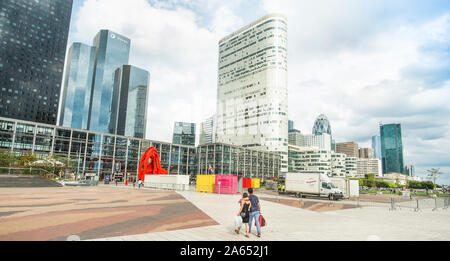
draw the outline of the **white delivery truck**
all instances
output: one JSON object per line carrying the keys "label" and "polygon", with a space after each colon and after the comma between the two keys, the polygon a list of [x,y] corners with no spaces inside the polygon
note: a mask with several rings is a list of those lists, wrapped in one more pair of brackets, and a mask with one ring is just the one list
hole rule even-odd
{"label": "white delivery truck", "polygon": [[330,179],[334,186],[335,186],[340,189],[343,193],[343,197],[346,198],[355,197],[359,197],[359,180],[351,180],[347,178],[341,177],[332,177]]}
{"label": "white delivery truck", "polygon": [[312,196],[327,197],[331,200],[337,200],[343,198],[343,194],[341,190],[334,185],[328,177],[327,175],[321,173],[311,172],[302,172],[298,173],[287,173],[286,175],[285,182],[286,194],[294,194],[298,197],[308,196]]}

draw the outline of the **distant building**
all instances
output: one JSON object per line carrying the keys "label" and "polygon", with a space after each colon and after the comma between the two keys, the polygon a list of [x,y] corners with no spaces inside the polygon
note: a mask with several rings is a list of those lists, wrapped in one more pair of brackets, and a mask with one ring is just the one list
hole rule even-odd
{"label": "distant building", "polygon": [[147,111],[148,91],[150,76],[148,71],[129,65],[124,65],[115,71],[114,86],[112,97],[109,126],[109,133],[126,136],[140,138],[145,138],[147,117]]}
{"label": "distant building", "polygon": [[357,177],[358,173],[357,172],[357,157],[349,157],[347,156],[345,160],[346,172],[346,176],[349,177]]}
{"label": "distant building", "polygon": [[358,158],[357,161],[357,173],[358,177],[362,177],[362,178],[369,174],[374,174],[375,176],[382,177],[382,173],[381,160],[380,160],[376,158]]}
{"label": "distant building", "polygon": [[374,153],[373,149],[369,148],[359,148],[359,158],[364,158],[369,159],[374,158]]}
{"label": "distant building", "polygon": [[312,134],[317,135],[319,135],[325,133],[332,135],[330,122],[329,121],[327,117],[323,114],[320,114],[316,119],[312,130]]}
{"label": "distant building", "polygon": [[294,122],[292,120],[288,120],[288,132],[290,132],[294,130]]}
{"label": "distant building", "polygon": [[291,145],[298,146],[302,146],[303,142],[303,136],[299,130],[294,130],[296,129],[289,131],[288,136],[288,144]]}
{"label": "distant building", "polygon": [[346,155],[341,153],[336,153],[332,152],[331,155],[331,166],[332,176],[342,177],[346,177]]}
{"label": "distant building", "polygon": [[201,123],[200,130],[199,146],[200,145],[207,144],[211,144],[215,142],[214,128],[215,126],[215,116],[212,116]]}
{"label": "distant building", "polygon": [[414,177],[415,171],[415,170],[413,165],[405,165],[404,174],[405,174],[412,177],[413,175]]}
{"label": "distant building", "polygon": [[331,151],[331,137],[329,134],[325,133],[319,135],[309,134],[301,134],[299,130],[294,130],[289,133],[289,144],[292,145],[302,147],[318,147],[318,148],[327,150]]}
{"label": "distant building", "polygon": [[399,173],[404,173],[404,169],[403,148],[402,141],[401,124],[386,124],[384,125],[380,125],[381,149],[382,155],[382,164],[383,174],[392,173],[390,172]]}
{"label": "distant building", "polygon": [[95,47],[76,42],[69,49],[66,61],[65,74],[64,78],[62,100],[59,119],[59,125],[66,127],[86,130],[88,126],[88,120],[90,100],[92,79],[94,70],[95,52]]}
{"label": "distant building", "polygon": [[301,147],[289,145],[289,172],[295,172],[312,171],[322,173],[330,176],[332,175],[331,164],[331,151],[322,149],[315,147]]}
{"label": "distant building", "polygon": [[172,144],[176,144],[192,146],[195,146],[195,139],[196,133],[195,128],[196,124],[194,123],[179,122],[175,122],[174,127]]}
{"label": "distant building", "polygon": [[355,142],[345,142],[341,143],[337,143],[336,146],[336,152],[339,153],[343,153],[347,155],[347,157],[359,157],[359,148],[357,143]]}
{"label": "distant building", "polygon": [[382,159],[381,150],[381,139],[379,135],[374,135],[376,136],[372,136],[372,148],[374,152],[374,157],[377,158],[381,160]]}

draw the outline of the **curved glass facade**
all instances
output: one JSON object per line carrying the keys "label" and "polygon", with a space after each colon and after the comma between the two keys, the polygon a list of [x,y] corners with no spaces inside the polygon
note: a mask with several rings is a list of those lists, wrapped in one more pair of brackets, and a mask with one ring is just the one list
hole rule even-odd
{"label": "curved glass facade", "polygon": [[331,126],[327,117],[323,114],[319,115],[315,120],[312,132],[315,135],[320,135],[324,133],[331,135]]}
{"label": "curved glass facade", "polygon": [[145,138],[146,128],[146,121],[149,78],[149,73],[142,69],[129,65],[124,65],[115,71],[114,86],[111,109],[110,113],[111,117],[109,124],[109,132],[114,134],[140,138]]}
{"label": "curved glass facade", "polygon": [[91,94],[88,128],[89,130],[98,132],[107,133],[109,129],[110,113],[112,98],[112,92],[114,84],[114,76],[116,69],[129,63],[130,41],[131,40],[126,37],[108,30],[101,30],[94,39],[94,45],[96,49],[94,72]]}
{"label": "curved glass facade", "polygon": [[73,43],[69,50],[66,65],[66,73],[65,73],[61,108],[59,124],[61,126],[79,129],[87,129],[92,79],[94,66],[95,52],[95,47],[86,45],[78,42],[77,43]]}

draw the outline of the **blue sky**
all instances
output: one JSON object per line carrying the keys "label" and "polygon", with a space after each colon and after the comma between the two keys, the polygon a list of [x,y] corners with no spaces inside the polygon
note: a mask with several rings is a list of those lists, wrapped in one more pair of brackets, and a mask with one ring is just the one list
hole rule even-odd
{"label": "blue sky", "polygon": [[110,29],[127,36],[132,40],[130,63],[150,71],[149,116],[147,138],[164,141],[170,141],[174,121],[189,121],[199,123],[214,113],[216,104],[218,45],[220,39],[268,13],[276,12],[285,14],[288,18],[289,82],[289,118],[295,121],[295,127],[305,133],[310,133],[315,118],[323,112],[330,120],[334,139],[338,142],[355,141],[362,147],[370,147],[370,136],[377,134],[379,123],[402,123],[405,163],[415,165],[417,176],[425,176],[427,168],[438,167],[445,173],[437,182],[450,184],[450,1],[373,0],[369,1],[351,0],[300,1],[296,0],[200,0],[196,1],[178,0],[159,1],[153,0],[74,0],[69,42],[78,41],[90,44],[97,31],[101,29]]}

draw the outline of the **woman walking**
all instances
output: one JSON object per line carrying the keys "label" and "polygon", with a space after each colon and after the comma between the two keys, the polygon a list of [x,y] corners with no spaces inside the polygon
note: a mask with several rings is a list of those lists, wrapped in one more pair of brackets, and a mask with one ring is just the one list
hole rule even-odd
{"label": "woman walking", "polygon": [[[241,217],[246,228],[246,232],[245,236],[248,237],[249,237],[249,220],[250,216],[249,211],[251,207],[251,203],[248,197],[248,194],[244,192],[243,197],[240,201],[240,209],[238,213],[237,212],[237,216],[241,216]],[[238,234],[239,234],[241,227],[239,227],[234,231]]]}

